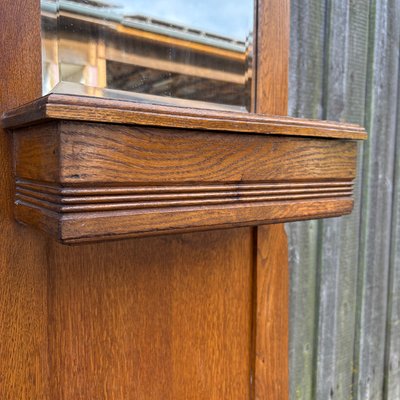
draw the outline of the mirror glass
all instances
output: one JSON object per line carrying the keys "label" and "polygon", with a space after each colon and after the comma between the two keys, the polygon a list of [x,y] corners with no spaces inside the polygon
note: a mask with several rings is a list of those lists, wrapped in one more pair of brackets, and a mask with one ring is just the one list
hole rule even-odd
{"label": "mirror glass", "polygon": [[42,34],[43,94],[53,92],[105,97],[159,104],[166,104],[190,107],[244,111],[250,109],[251,98],[253,17],[255,0],[56,0],[41,0]]}

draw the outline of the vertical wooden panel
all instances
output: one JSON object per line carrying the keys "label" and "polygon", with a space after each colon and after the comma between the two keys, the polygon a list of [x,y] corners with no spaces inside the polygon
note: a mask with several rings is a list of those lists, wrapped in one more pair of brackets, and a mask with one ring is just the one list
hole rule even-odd
{"label": "vertical wooden panel", "polygon": [[288,358],[288,337],[289,283],[287,238],[282,224],[261,226],[256,228],[257,257],[256,262],[256,280],[255,284],[256,296],[256,306],[255,323],[256,329],[255,370],[255,399],[289,399]]}
{"label": "vertical wooden panel", "polygon": [[[315,398],[348,399],[352,397],[354,345],[357,297],[357,284],[360,208],[360,174],[362,170],[361,156],[358,165],[358,177],[356,185],[356,200],[352,214],[346,217],[321,221],[320,240],[318,286],[318,336],[316,346],[316,363]],[[368,28],[368,18],[369,4],[365,2],[354,2],[350,3],[346,0],[338,0],[329,3],[326,24],[327,33],[325,51],[324,115],[328,119],[350,121],[363,124],[365,112],[365,89],[367,58]]]}
{"label": "vertical wooden panel", "polygon": [[288,91],[288,74],[290,18],[290,0],[259,0],[258,4],[257,51],[258,56],[256,62],[256,112],[261,113],[275,115],[287,115]]}
{"label": "vertical wooden panel", "polygon": [[392,188],[398,92],[398,85],[400,22],[400,4],[394,0],[372,2],[369,70],[367,81],[367,114],[366,125],[370,135],[369,140],[364,147],[364,166],[363,177],[360,249],[359,314],[356,348],[356,362],[355,393],[358,400],[382,398],[383,392],[384,355],[389,267],[389,257],[391,226]]}
{"label": "vertical wooden panel", "polygon": [[394,192],[392,208],[392,222],[391,243],[388,302],[388,316],[387,320],[385,370],[384,400],[400,399],[400,101],[398,103],[396,138],[395,160],[394,183]]}
{"label": "vertical wooden panel", "polygon": [[[313,396],[315,369],[314,365],[316,333],[315,326],[317,322],[316,318],[317,300],[316,294],[317,274],[318,234],[318,221],[288,223],[290,271],[290,375],[290,393],[291,399],[312,400]],[[290,115],[301,117],[322,118],[324,75],[324,61],[325,19],[326,6],[324,1],[316,0],[303,1],[291,0],[291,45],[290,68],[289,101],[289,111]]]}
{"label": "vertical wooden panel", "polygon": [[[288,334],[289,302],[288,297],[289,284],[287,239],[283,224],[255,227],[256,240],[254,244],[256,248],[255,283],[255,302],[254,338],[255,342],[254,377],[254,391],[253,395],[255,399],[289,399]],[[257,112],[268,114],[287,115],[288,89],[288,82],[290,5],[289,0],[263,0],[258,3],[257,51],[258,55],[257,64],[256,101],[255,108]]]}
{"label": "vertical wooden panel", "polygon": [[250,349],[252,301],[253,245],[252,228],[238,229],[171,236],[75,247],[53,246],[49,259],[51,263],[50,280],[50,366],[52,373],[52,399],[136,399],[140,400],[233,399],[241,400],[250,398]]}
{"label": "vertical wooden panel", "polygon": [[[319,21],[315,15],[318,6],[323,7],[322,1],[317,3],[292,0],[292,30],[290,108],[292,115],[316,115],[315,100],[318,96],[321,67],[323,72],[323,86],[320,115],[330,119],[339,119],[359,123],[365,119],[370,135],[359,165],[363,180],[353,214],[345,218],[320,222],[316,230],[312,223],[289,224],[292,273],[291,278],[291,394],[293,398],[310,399],[347,399],[351,397],[362,400],[379,399],[394,400],[399,396],[398,295],[398,232],[397,180],[393,168],[399,93],[398,86],[399,38],[400,34],[399,3],[395,1],[348,2],[340,0],[326,1],[326,13]],[[314,351],[314,367],[302,373],[302,363],[312,341],[316,344]],[[317,313],[314,330],[309,318],[317,306]],[[314,48],[321,42],[323,47],[315,55]],[[313,28],[322,34],[322,42],[319,35],[310,32]],[[315,75],[315,80],[306,81],[309,75]],[[312,16],[308,7],[315,12]]]}
{"label": "vertical wooden panel", "polygon": [[[46,241],[38,234],[17,224],[13,217],[13,183],[11,135],[0,128],[0,300],[0,398],[9,400],[32,399],[48,399],[47,334],[46,289],[47,285],[46,264]],[[32,100],[41,94],[40,57],[40,24],[39,1],[3,0],[0,6],[0,40],[1,46],[0,69],[0,115],[6,110]]]}
{"label": "vertical wooden panel", "polygon": [[316,318],[316,285],[317,251],[318,245],[317,241],[318,225],[316,221],[287,224],[289,243],[290,277],[290,323],[289,327],[290,381],[290,399],[312,399],[313,393],[313,385],[315,374],[314,363],[316,332],[315,328]]}

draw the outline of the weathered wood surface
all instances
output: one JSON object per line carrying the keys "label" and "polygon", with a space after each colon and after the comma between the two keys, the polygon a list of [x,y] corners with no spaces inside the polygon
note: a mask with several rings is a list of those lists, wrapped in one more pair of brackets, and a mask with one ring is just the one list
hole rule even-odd
{"label": "weathered wood surface", "polygon": [[[372,13],[373,19],[370,26],[370,41],[371,51],[368,61],[373,65],[368,71],[366,126],[371,133],[370,141],[365,145],[361,204],[362,208],[360,246],[360,290],[358,324],[358,332],[356,344],[356,366],[357,372],[355,381],[357,385],[355,392],[360,399],[372,399],[381,398],[385,389],[384,385],[385,363],[385,349],[387,314],[391,218],[393,175],[395,153],[397,101],[398,97],[400,5],[397,1],[385,1],[373,3]],[[390,400],[397,398],[389,396]]]}
{"label": "weathered wood surface", "polygon": [[[324,261],[321,266],[319,278],[318,338],[317,343],[315,394],[316,398],[350,399],[352,391],[352,373],[354,346],[356,299],[357,270],[359,225],[359,201],[353,214],[348,218],[323,221],[320,226],[322,239],[318,258]],[[365,81],[366,69],[361,63],[366,64],[366,37],[360,34],[365,35],[367,22],[365,8],[367,2],[358,2],[349,7],[348,1],[335,1],[327,10],[327,24],[331,33],[325,47],[329,55],[325,68],[324,99],[324,117],[342,120],[356,120],[363,124],[365,95],[365,85],[359,86],[354,83],[354,76]],[[355,104],[361,106],[356,109]],[[354,90],[354,85],[359,90]],[[361,40],[357,40],[361,35]]]}
{"label": "weathered wood surface", "polygon": [[353,214],[344,218],[288,225],[291,265],[291,314],[290,333],[291,399],[323,400],[327,399],[396,400],[400,398],[400,306],[399,291],[400,271],[399,150],[398,127],[399,103],[398,99],[399,75],[400,2],[396,0],[388,1],[308,1],[292,0],[290,92],[290,113],[294,116],[323,118],[365,124],[371,137],[360,151],[360,173]]}
{"label": "weathered wood surface", "polygon": [[[396,157],[394,176],[392,216],[391,251],[389,269],[389,283],[387,332],[386,349],[385,381],[386,399],[396,399],[400,398],[400,157]],[[400,154],[400,142],[397,138],[396,143],[396,155]],[[397,123],[397,131],[396,135],[400,135],[399,120]],[[397,114],[399,117],[400,108]]]}
{"label": "weathered wood surface", "polygon": [[[315,290],[316,286],[318,221],[311,221],[306,223],[295,223],[290,225],[288,232],[290,265],[291,271],[290,304],[291,315],[290,322],[290,399],[312,399],[313,395],[315,339],[315,323],[317,299]],[[324,50],[324,26],[325,4],[319,0],[312,0],[305,2],[292,0],[291,13],[291,45],[289,95],[289,113],[293,115],[315,118],[322,118],[323,59],[322,55]]]}

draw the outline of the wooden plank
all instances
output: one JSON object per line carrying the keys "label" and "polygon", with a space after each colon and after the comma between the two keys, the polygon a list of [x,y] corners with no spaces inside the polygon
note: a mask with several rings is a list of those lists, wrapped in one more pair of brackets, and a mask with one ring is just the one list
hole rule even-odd
{"label": "wooden plank", "polygon": [[256,70],[256,112],[262,114],[279,115],[287,115],[288,89],[287,83],[288,77],[289,43],[290,27],[290,4],[289,0],[283,0],[278,2],[274,0],[264,0],[258,2],[257,18],[258,20],[256,45],[257,47]]}
{"label": "wooden plank", "polygon": [[318,225],[316,220],[305,222],[295,222],[286,225],[288,233],[289,245],[290,279],[290,346],[289,350],[290,358],[290,398],[305,400],[313,400],[313,384],[315,376],[314,362],[316,333],[315,327],[317,306],[316,295],[317,274],[316,276],[318,241]]}
{"label": "wooden plank", "polygon": [[3,125],[8,128],[13,128],[53,119],[121,124],[127,125],[129,124],[151,126],[192,129],[200,129],[220,131],[298,136],[313,137],[323,137],[345,139],[366,139],[366,134],[364,129],[358,125],[324,121],[305,120],[281,116],[273,116],[276,112],[271,112],[272,116],[248,113],[216,111],[191,108],[172,107],[97,98],[51,94],[30,104],[5,114],[2,121]]}
{"label": "wooden plank", "polygon": [[[400,139],[400,119],[398,117],[397,122],[396,138],[395,161],[395,167],[393,184],[392,224],[389,280],[388,297],[388,314],[386,328],[386,344],[385,367],[385,373],[384,400],[390,400],[400,398]],[[398,102],[398,116],[400,115],[400,102]]]}
{"label": "wooden plank", "polygon": [[[16,223],[13,216],[13,187],[12,148],[11,137],[1,128],[0,131],[0,294],[0,398],[9,400],[24,399],[39,399],[50,400],[48,386],[48,371],[47,293],[47,273],[46,242],[42,236]],[[41,95],[40,78],[41,60],[40,47],[40,17],[39,0],[30,1],[18,0],[6,0],[1,2],[0,27],[1,56],[0,61],[0,113],[34,99]]]}
{"label": "wooden plank", "polygon": [[[315,399],[351,399],[353,390],[353,366],[357,295],[357,276],[360,209],[359,186],[360,182],[358,179],[356,205],[351,215],[345,218],[321,221],[319,255],[318,262],[320,266],[318,277],[318,330],[316,366]],[[327,119],[352,121],[362,124],[364,118],[368,31],[368,18],[369,4],[365,2],[352,2],[337,0],[329,4],[326,26],[327,35],[326,39],[324,113]],[[362,168],[359,161],[359,175]]]}
{"label": "wooden plank", "polygon": [[[330,398],[347,399],[352,395],[360,399],[395,398],[399,396],[398,381],[398,350],[396,323],[398,319],[397,287],[396,252],[398,247],[396,230],[397,216],[396,202],[390,207],[391,167],[394,146],[393,117],[396,113],[396,97],[398,75],[396,67],[398,50],[398,6],[391,2],[372,2],[373,12],[370,19],[372,24],[369,59],[365,61],[367,44],[369,4],[361,2],[349,2],[330,1],[331,13],[327,20],[332,22],[326,26],[327,38],[326,57],[329,67],[325,68],[327,89],[324,99],[327,119],[336,119],[335,115],[355,123],[360,122],[364,112],[365,103],[361,100],[367,81],[368,85],[367,107],[370,113],[369,125],[374,131],[374,142],[369,145],[364,155],[365,165],[364,181],[369,185],[362,190],[365,197],[363,204],[362,257],[360,261],[359,304],[360,312],[357,325],[355,364],[351,365],[354,320],[353,315],[356,279],[354,266],[357,262],[357,240],[352,241],[358,229],[357,215],[360,204],[356,201],[353,215],[341,221],[323,222],[320,243],[324,243],[319,258],[322,268],[320,279],[320,313],[318,362],[315,398]],[[389,280],[388,312],[384,394],[382,394],[383,364],[383,346],[385,334],[385,314],[388,276]],[[388,242],[392,225],[391,260],[388,267]],[[350,30],[344,43],[340,37],[345,33],[344,25],[354,29],[354,35]],[[349,371],[353,368],[355,372],[353,394],[350,388],[351,376]],[[347,55],[348,59],[342,65],[340,54]],[[297,290],[299,284],[293,283],[292,292]],[[364,76],[367,65],[369,69],[368,79]],[[390,225],[390,208],[394,212]],[[296,31],[294,39],[303,33]],[[299,50],[295,48],[291,52],[296,55]],[[383,141],[387,144],[379,146],[378,141]],[[299,390],[296,394],[301,399],[302,394]],[[309,265],[308,259],[304,264]]]}
{"label": "wooden plank", "polygon": [[[289,240],[290,281],[290,395],[292,399],[307,400],[314,400],[314,389],[315,367],[314,363],[316,334],[315,330],[317,303],[316,290],[317,276],[318,224],[315,220],[305,223],[295,223],[287,225]],[[314,118],[322,118],[323,96],[323,62],[325,30],[324,26],[326,6],[324,1],[316,0],[291,2],[291,47],[289,97],[289,112],[291,116]]]}
{"label": "wooden plank", "polygon": [[[289,317],[288,303],[289,279],[287,249],[287,239],[283,224],[260,226],[255,229],[254,253],[256,253],[254,269],[255,280],[253,298],[254,303],[253,338],[253,374],[251,378],[253,385],[252,397],[256,400],[273,399],[287,400],[289,396],[288,323]],[[257,18],[258,24],[256,44],[259,56],[256,60],[256,85],[255,110],[259,113],[282,115],[287,115],[288,89],[289,35],[290,14],[289,9],[289,0],[283,0],[278,2],[274,0],[265,0],[258,3]]]}
{"label": "wooden plank", "polygon": [[287,238],[282,224],[258,226],[256,232],[256,243],[257,247],[256,262],[256,274],[257,278],[255,285],[257,306],[255,315],[256,333],[255,390],[255,399],[289,399],[288,364],[288,349],[289,279]]}
{"label": "wooden plank", "polygon": [[287,202],[264,202],[254,207],[250,205],[235,205],[223,207],[216,206],[176,208],[132,210],[91,212],[59,214],[47,209],[39,202],[35,203],[30,199],[22,199],[20,195],[15,212],[18,221],[49,233],[55,239],[63,243],[78,243],[122,239],[130,237],[138,237],[199,231],[207,229],[213,229],[256,225],[306,219],[336,216],[351,213],[353,203],[351,199],[343,197],[322,200]]}
{"label": "wooden plank", "polygon": [[250,399],[250,352],[252,296],[253,238],[249,228],[131,240],[76,247],[53,244],[48,255],[52,267],[49,273],[50,356],[49,361],[51,372],[51,399],[176,400],[199,399],[215,400],[228,399],[237,400]]}
{"label": "wooden plank", "polygon": [[[356,145],[354,141],[335,141],[319,139],[293,138],[256,135],[213,133],[204,133],[197,131],[184,132],[178,129],[170,129],[123,127],[119,125],[67,122],[63,122],[59,125],[55,125],[51,133],[39,125],[26,132],[16,133],[15,142],[16,174],[19,178],[72,185],[94,186],[112,184],[149,184],[162,185],[166,184],[249,183],[299,181],[350,181],[355,178]],[[59,138],[51,140],[59,134]]]}
{"label": "wooden plank", "polygon": [[354,392],[357,399],[371,399],[382,398],[384,383],[384,353],[385,347],[388,289],[392,199],[393,193],[392,185],[393,176],[398,94],[400,19],[400,9],[397,1],[386,0],[378,2],[373,0],[371,7],[371,25],[369,65],[367,80],[367,113],[366,125],[371,137],[364,148],[364,163],[361,223],[360,274],[359,286],[360,290],[358,332],[356,343],[355,388]]}

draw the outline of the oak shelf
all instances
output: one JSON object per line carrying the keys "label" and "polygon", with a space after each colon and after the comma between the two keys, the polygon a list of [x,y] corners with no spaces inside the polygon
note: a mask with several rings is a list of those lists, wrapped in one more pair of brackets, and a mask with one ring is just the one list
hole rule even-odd
{"label": "oak shelf", "polygon": [[342,215],[351,212],[357,153],[357,140],[367,138],[364,129],[356,125],[282,117],[159,106],[85,97],[52,94],[3,115],[3,126],[13,132],[16,188],[15,199],[15,215],[18,221],[41,229],[65,244],[238,226],[255,225]]}

